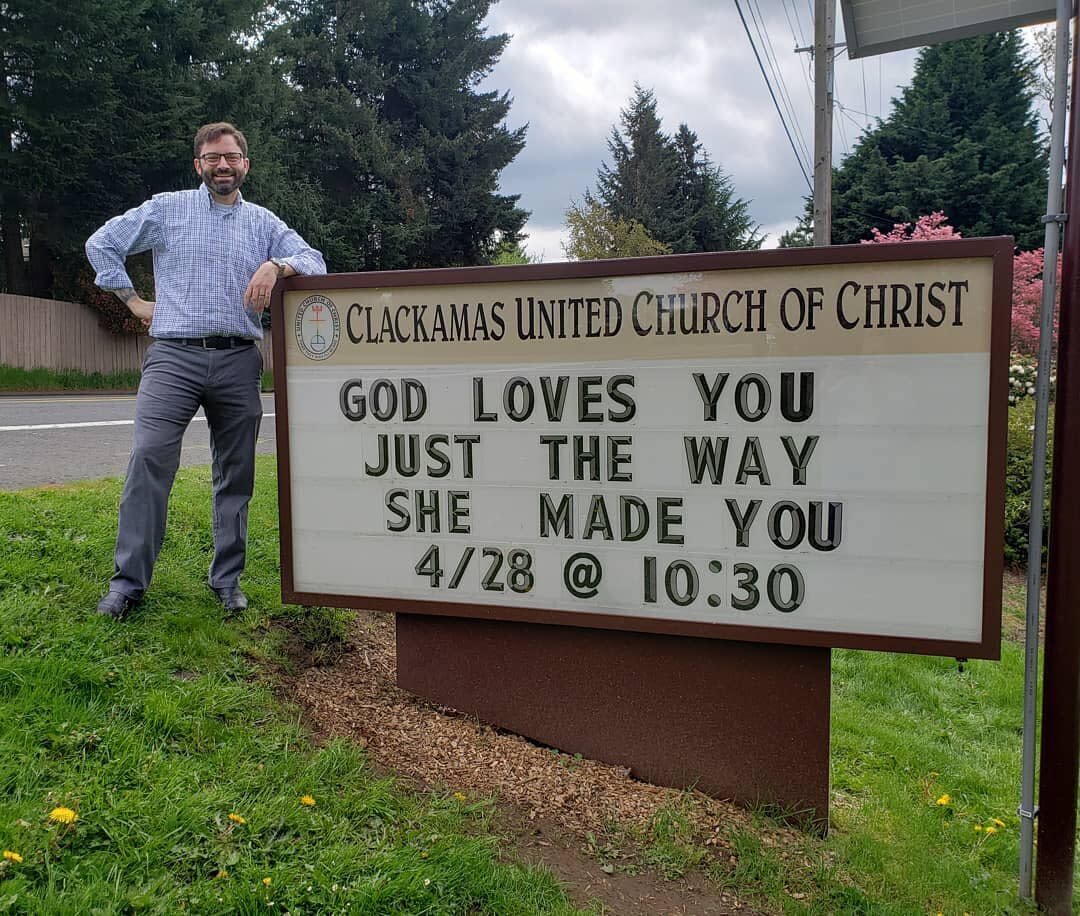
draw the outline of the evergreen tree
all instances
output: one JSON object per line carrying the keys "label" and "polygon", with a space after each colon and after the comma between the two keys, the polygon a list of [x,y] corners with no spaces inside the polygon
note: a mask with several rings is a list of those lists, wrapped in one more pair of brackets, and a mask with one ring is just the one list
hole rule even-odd
{"label": "evergreen tree", "polygon": [[482,23],[492,0],[309,0],[300,4],[271,40],[283,59],[290,62],[289,83],[297,88],[286,133],[291,173],[304,179],[321,204],[311,242],[322,246],[332,271],[488,264],[503,241],[518,242],[527,214],[516,206],[517,196],[498,194],[498,176],[524,146],[524,129],[510,131],[504,123],[511,104],[508,94],[476,92],[477,83],[491,70],[509,40],[507,35],[486,35]]}
{"label": "evergreen tree", "polygon": [[796,226],[781,235],[777,247],[786,248],[813,247],[814,242],[813,219],[813,204],[812,197],[806,197],[804,201],[804,211]]}
{"label": "evergreen tree", "polygon": [[758,227],[749,217],[749,203],[736,197],[730,178],[711,162],[693,131],[683,123],[673,138],[663,133],[653,92],[635,84],[635,94],[620,116],[621,130],[613,126],[608,143],[612,164],[603,163],[597,175],[597,200],[614,220],[642,225],[649,235],[675,252],[758,248],[762,241]]}
{"label": "evergreen tree", "polygon": [[751,250],[759,248],[763,240],[759,227],[750,218],[748,201],[737,198],[730,178],[713,165],[694,132],[683,123],[673,139],[678,165],[679,212],[685,216],[682,244],[671,242],[675,251],[706,251]]}
{"label": "evergreen tree", "polygon": [[499,266],[506,266],[525,265],[539,263],[540,259],[532,256],[525,250],[520,242],[516,243],[503,242],[496,252],[491,264]]}
{"label": "evergreen tree", "polygon": [[[231,73],[242,72],[252,52],[242,36],[249,35],[262,0],[8,0],[0,5],[0,73],[5,91],[0,94],[0,242],[4,250],[4,289],[46,297],[72,296],[87,273],[82,242],[103,221],[157,191],[193,185],[191,138],[197,126],[209,119],[210,101]],[[29,240],[29,264],[22,257],[23,239]]]}
{"label": "evergreen tree", "polygon": [[833,243],[851,243],[867,236],[872,226],[886,231],[898,222],[910,222],[939,209],[948,213],[953,226],[965,236],[1013,235],[1021,248],[1037,247],[1043,235],[1042,216],[1047,184],[1047,153],[1040,137],[1033,108],[1032,68],[1024,56],[1018,32],[1008,32],[943,43],[921,51],[913,78],[887,119],[865,133],[833,176]]}
{"label": "evergreen tree", "polygon": [[680,166],[674,145],[662,131],[655,98],[652,92],[636,84],[633,98],[621,114],[622,131],[613,126],[608,143],[613,165],[603,163],[599,171],[597,185],[599,201],[616,220],[640,222],[655,239],[662,240],[676,250],[689,250],[691,238],[687,224],[687,204],[679,190]]}

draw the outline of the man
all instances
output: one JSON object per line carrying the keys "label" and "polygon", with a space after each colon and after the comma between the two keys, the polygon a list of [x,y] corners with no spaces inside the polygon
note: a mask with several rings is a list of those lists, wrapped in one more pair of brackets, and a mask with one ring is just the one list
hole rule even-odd
{"label": "man", "polygon": [[[208,421],[213,462],[213,514],[214,556],[208,582],[227,612],[243,612],[248,602],[238,583],[245,564],[248,504],[253,491],[255,446],[262,413],[260,395],[262,358],[255,341],[262,337],[261,317],[277,278],[326,273],[323,257],[270,211],[244,200],[239,190],[250,168],[245,136],[230,123],[213,123],[200,128],[194,139],[194,169],[203,181],[199,189],[161,194],[107,223],[86,241],[86,254],[97,272],[96,285],[114,293],[148,328],[155,341],[146,354],[136,401],[134,442],[120,506],[114,574],[97,612],[121,620],[145,593],[164,537],[168,499],[178,465],[183,434],[200,405]],[[125,256],[152,249],[157,301],[145,301],[136,294],[125,268]]]}

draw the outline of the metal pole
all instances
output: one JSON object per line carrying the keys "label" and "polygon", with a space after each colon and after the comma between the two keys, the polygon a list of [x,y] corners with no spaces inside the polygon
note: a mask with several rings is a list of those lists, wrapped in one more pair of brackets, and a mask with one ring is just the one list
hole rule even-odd
{"label": "metal pole", "polygon": [[1028,557],[1021,795],[1018,812],[1020,819],[1020,849],[1019,894],[1025,900],[1031,899],[1035,806],[1036,719],[1043,526],[1052,329],[1052,323],[1057,287],[1057,260],[1060,247],[1062,194],[1061,174],[1064,162],[1064,141],[1071,0],[1057,0],[1054,107],[1051,130],[1043,277],[1044,282],[1040,318],[1040,342],[1037,374]]}
{"label": "metal pole", "polygon": [[813,194],[814,214],[814,246],[826,246],[831,244],[832,198],[832,178],[833,84],[835,32],[835,0],[815,0],[814,78],[815,82],[814,186]]}
{"label": "metal pole", "polygon": [[[1039,814],[1037,826],[1036,902],[1050,914],[1070,914],[1076,841],[1077,776],[1080,766],[1080,615],[1075,612],[1080,599],[1080,457],[1080,328],[1076,311],[1080,304],[1080,216],[1066,224],[1063,259],[1054,436],[1053,477],[1047,583],[1046,637],[1044,655],[1043,708],[1040,762]],[[1066,212],[1080,215],[1080,123],[1076,115],[1080,99],[1080,82],[1077,78],[1079,42],[1073,42],[1073,76],[1066,185]]]}

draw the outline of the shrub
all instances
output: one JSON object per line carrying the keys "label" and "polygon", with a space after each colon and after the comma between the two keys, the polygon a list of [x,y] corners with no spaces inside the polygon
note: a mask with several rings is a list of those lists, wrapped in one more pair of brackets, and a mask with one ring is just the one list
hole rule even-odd
{"label": "shrub", "polygon": [[[1009,407],[1015,406],[1024,399],[1034,398],[1037,374],[1037,359],[1014,352],[1010,356],[1009,379]],[[1056,370],[1051,368],[1049,381],[1050,385],[1050,397],[1053,401],[1056,383]]]}
{"label": "shrub", "polygon": [[[146,330],[142,324],[114,294],[100,289],[94,283],[95,274],[90,265],[83,263],[76,271],[58,274],[54,281],[54,295],[58,300],[82,303],[98,311],[100,327],[115,334],[130,335],[146,334]],[[151,261],[148,255],[140,254],[128,260],[127,270],[136,290],[142,298],[152,301],[155,297],[155,287]]]}
{"label": "shrub", "polygon": [[[1016,568],[1026,567],[1028,552],[1028,528],[1030,517],[1031,482],[1033,462],[1033,430],[1035,418],[1035,400],[1029,397],[1009,409],[1007,444],[1005,512],[1005,539],[1004,552],[1006,565]],[[1049,522],[1050,468],[1052,457],[1052,440],[1047,447],[1047,469],[1043,503],[1043,531],[1042,560],[1045,564]],[[1049,420],[1051,431],[1053,424],[1052,407]]]}

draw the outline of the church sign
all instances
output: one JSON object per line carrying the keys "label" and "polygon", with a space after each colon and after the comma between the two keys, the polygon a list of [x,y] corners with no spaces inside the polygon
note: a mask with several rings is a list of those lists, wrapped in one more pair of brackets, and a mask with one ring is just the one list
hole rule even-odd
{"label": "church sign", "polygon": [[651,258],[579,263],[333,275],[289,280],[277,291],[275,353],[284,601],[813,646],[869,648],[976,657],[998,657],[1011,242],[993,239]]}

